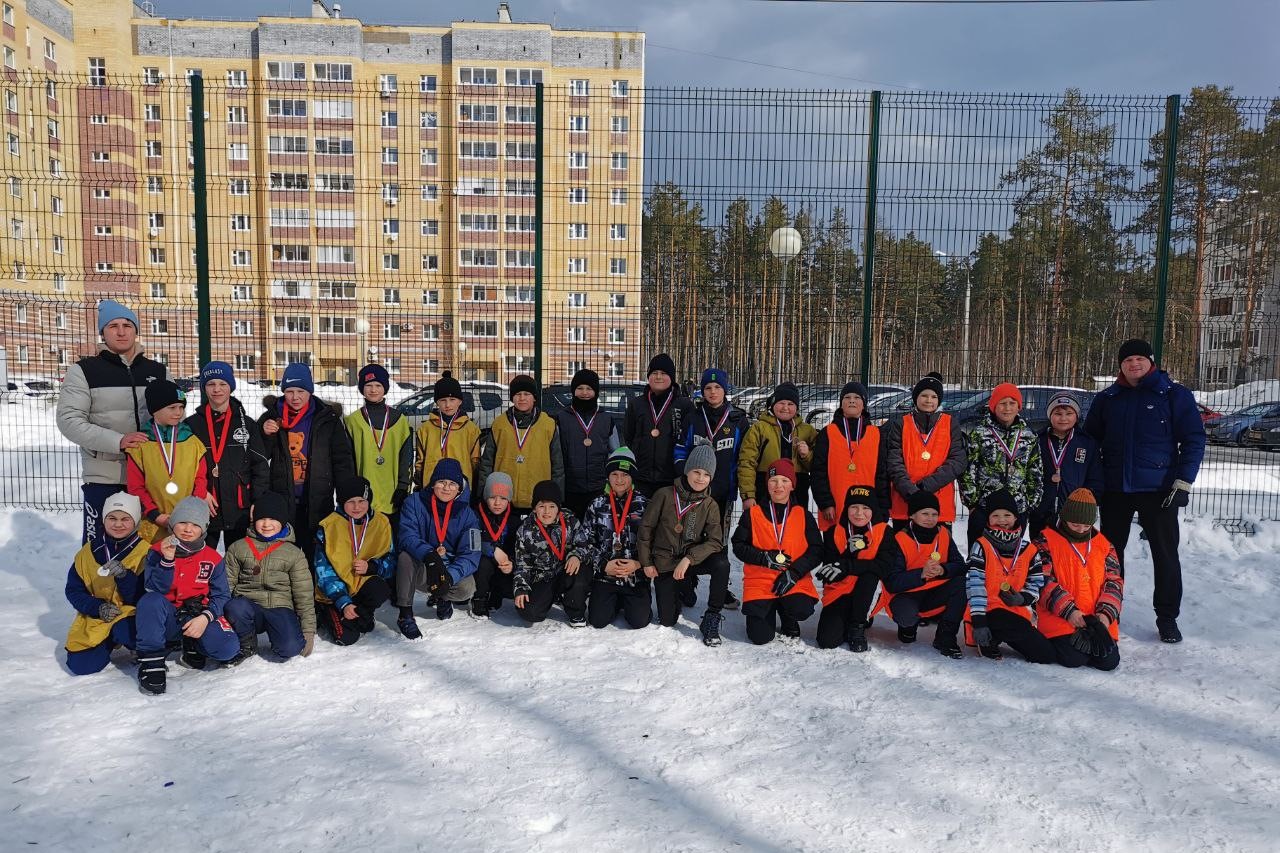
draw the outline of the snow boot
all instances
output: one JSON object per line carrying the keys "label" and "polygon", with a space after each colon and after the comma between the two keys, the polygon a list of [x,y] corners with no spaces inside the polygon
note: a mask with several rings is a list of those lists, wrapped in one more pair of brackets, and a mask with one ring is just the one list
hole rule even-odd
{"label": "snow boot", "polygon": [[439,599],[436,605],[436,619],[443,621],[452,618],[454,611],[454,603],[445,599]]}
{"label": "snow boot", "polygon": [[236,655],[222,664],[225,667],[234,667],[255,656],[258,650],[257,635],[255,634],[240,638],[240,650]]}
{"label": "snow boot", "polygon": [[868,652],[868,643],[866,635],[867,623],[859,621],[851,624],[848,630],[847,637],[847,641],[850,651],[857,653]]}
{"label": "snow boot", "polygon": [[942,620],[938,624],[932,646],[944,656],[958,660],[963,658],[963,653],[957,641],[958,625]]}
{"label": "snow boot", "polygon": [[490,608],[487,601],[478,596],[472,599],[471,607],[468,612],[473,619],[481,620],[490,618]]}
{"label": "snow boot", "polygon": [[990,646],[985,646],[979,647],[979,651],[982,657],[997,661],[1004,659],[998,643]]}
{"label": "snow boot", "polygon": [[140,691],[146,694],[157,695],[165,693],[166,687],[166,672],[165,657],[163,652],[151,653],[140,653],[138,657],[138,679]]}
{"label": "snow boot", "polygon": [[726,591],[724,609],[733,610],[738,610],[741,604],[740,600],[730,591]]}
{"label": "snow boot", "polygon": [[779,625],[778,634],[782,640],[792,643],[796,643],[800,640],[801,634],[799,623],[795,620],[785,616],[779,615]]}
{"label": "snow boot", "polygon": [[898,638],[901,643],[906,644],[914,643],[917,638],[918,626],[905,626],[899,625],[897,632]]}
{"label": "snow boot", "polygon": [[723,618],[721,613],[707,610],[703,615],[699,627],[704,645],[711,647],[720,646],[722,642],[719,629]]}
{"label": "snow boot", "polygon": [[182,642],[182,650],[178,661],[184,667],[195,670],[203,670],[207,662],[207,656],[201,651],[197,640],[183,635]]}
{"label": "snow boot", "polygon": [[1160,640],[1165,643],[1174,644],[1182,642],[1183,637],[1175,618],[1162,617],[1157,619],[1156,623]]}
{"label": "snow boot", "polygon": [[422,635],[412,611],[412,607],[401,608],[396,624],[397,628],[406,639],[413,640],[421,639]]}

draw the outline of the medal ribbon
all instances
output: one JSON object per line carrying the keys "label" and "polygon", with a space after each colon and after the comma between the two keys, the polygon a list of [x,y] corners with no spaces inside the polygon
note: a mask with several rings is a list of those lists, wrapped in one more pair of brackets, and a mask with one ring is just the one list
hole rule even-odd
{"label": "medal ribbon", "polygon": [[492,540],[496,545],[500,543],[511,513],[511,508],[509,504],[503,516],[496,532],[488,522],[488,512],[481,512],[480,516],[483,523]]}
{"label": "medal ribbon", "polygon": [[1015,460],[1022,436],[1020,429],[1016,434],[1011,448],[1004,440],[994,428],[988,425],[987,430],[1000,446],[1009,464]]}
{"label": "medal ribbon", "polygon": [[567,550],[567,527],[563,513],[560,514],[561,547],[558,549],[542,523],[535,516],[535,523],[551,551],[557,560],[562,560]]}
{"label": "medal ribbon", "polygon": [[1086,544],[1085,553],[1082,555],[1073,542],[1068,540],[1068,543],[1074,553],[1081,562],[1082,567],[1088,566],[1087,565],[1088,558],[1091,552],[1092,540],[1090,539]]}
{"label": "medal ribbon", "polygon": [[774,504],[771,499],[769,503],[770,520],[777,546],[777,550],[784,551],[783,544],[785,536],[785,529],[789,520],[789,504],[784,512],[781,525],[778,525],[774,509]]}
{"label": "medal ribbon", "polygon": [[438,545],[444,546],[448,527],[454,502],[450,501],[447,506],[445,511],[443,524],[440,523],[437,507],[438,499],[433,496],[430,500],[433,526],[437,535]]}
{"label": "medal ribbon", "polygon": [[447,449],[453,425],[456,420],[461,414],[462,410],[460,406],[453,416],[446,422],[442,415],[440,418],[442,429],[442,435],[440,441],[440,452],[442,457],[447,455]]}
{"label": "medal ribbon", "polygon": [[647,391],[646,396],[647,403],[653,419],[655,429],[659,428],[661,420],[670,406],[675,396],[674,389],[668,391],[668,396],[660,411],[655,411],[652,400],[652,393]]}
{"label": "medal ribbon", "polygon": [[135,532],[122,548],[113,555],[108,544],[104,539],[102,543],[102,547],[107,559],[103,562],[109,562],[118,555],[127,553],[135,545],[139,539],[139,535]]}
{"label": "medal ribbon", "polygon": [[918,426],[915,421],[914,417],[907,417],[906,420],[910,422],[917,434],[925,451],[928,452],[929,448],[929,444],[933,434],[940,423],[940,420],[934,424],[927,434],[921,434]]}
{"label": "medal ribbon", "polygon": [[365,523],[360,526],[360,535],[357,541],[356,532],[356,522],[352,519],[348,519],[353,550],[353,556],[357,557],[367,534],[369,525]]}
{"label": "medal ribbon", "polygon": [[260,553],[255,546],[251,538],[246,537],[246,543],[256,559],[260,562],[274,551],[281,547],[285,543],[282,541],[278,541],[271,544],[263,551]]}
{"label": "medal ribbon", "polygon": [[1051,460],[1052,461],[1056,472],[1060,473],[1067,449],[1074,435],[1074,427],[1063,442],[1061,452],[1054,452],[1054,442],[1052,434],[1049,438],[1048,444]]}
{"label": "medal ribbon", "polygon": [[1010,575],[1025,545],[1025,540],[1020,537],[1017,548],[1010,562],[1006,565],[1001,555],[992,548],[992,552],[995,556],[1003,572],[1004,576]]}
{"label": "medal ribbon", "polygon": [[[779,421],[777,425],[780,437],[780,445],[782,449],[786,449],[787,452],[781,454],[781,458],[791,459],[794,452],[793,448],[794,424],[790,421]],[[784,429],[784,425],[791,425],[791,429]]]}
{"label": "medal ribbon", "polygon": [[705,499],[701,499],[696,501],[692,501],[687,505],[682,508],[680,497],[677,491],[673,489],[673,499],[678,522],[682,521],[685,516],[694,509],[703,503]]}
{"label": "medal ribbon", "polygon": [[168,475],[172,482],[173,476],[173,472],[176,462],[176,448],[178,429],[176,426],[171,428],[171,438],[170,447],[166,450],[165,442],[161,438],[159,432],[159,428],[153,421],[152,426],[152,431],[161,450],[164,464]]}
{"label": "medal ribbon", "polygon": [[627,500],[620,515],[617,513],[614,493],[610,488],[609,495],[610,509],[613,527],[616,536],[620,539],[625,527],[634,495],[634,489],[628,490]]}
{"label": "medal ribbon", "polygon": [[373,426],[368,410],[367,406],[361,406],[361,413],[371,429],[378,453],[381,455],[386,439],[389,425],[390,415],[389,407],[384,407],[384,416],[380,434]]}
{"label": "medal ribbon", "polygon": [[843,418],[845,427],[844,433],[850,458],[853,457],[855,449],[859,444],[863,434],[864,428],[864,421],[860,416],[857,420],[857,433],[855,438],[850,436],[851,431],[848,418]]}
{"label": "medal ribbon", "polygon": [[228,407],[225,422],[225,429],[220,437],[216,434],[212,411],[212,407],[205,407],[205,418],[210,438],[210,452],[212,456],[215,468],[219,465],[225,449],[228,437],[231,432],[230,426],[231,422],[231,411]]}
{"label": "medal ribbon", "polygon": [[523,434],[518,426],[515,413],[510,414],[510,421],[516,436],[517,446],[517,451],[522,451],[531,430],[537,421],[537,408],[533,410],[533,418],[528,427],[525,428]]}
{"label": "medal ribbon", "polygon": [[731,411],[728,403],[726,402],[723,413],[713,430],[706,414],[706,405],[700,407],[707,430],[707,436],[714,441],[714,437],[726,423]]}
{"label": "medal ribbon", "polygon": [[287,430],[292,429],[302,418],[306,413],[310,405],[308,400],[308,406],[298,411],[292,422],[288,419],[291,408],[286,402],[282,401],[281,418],[281,424]]}
{"label": "medal ribbon", "polygon": [[590,438],[590,431],[599,414],[598,406],[589,422],[584,422],[577,410],[570,406],[570,411],[578,422],[582,427],[584,432],[584,437]]}

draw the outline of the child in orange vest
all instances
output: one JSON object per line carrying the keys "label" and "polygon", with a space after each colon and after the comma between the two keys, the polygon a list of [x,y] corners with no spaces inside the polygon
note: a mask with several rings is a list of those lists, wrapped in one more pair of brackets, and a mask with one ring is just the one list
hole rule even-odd
{"label": "child in orange vest", "polygon": [[800,622],[812,616],[818,600],[817,588],[809,574],[822,560],[822,537],[815,520],[805,508],[792,502],[792,494],[796,486],[796,475],[791,459],[779,458],[768,467],[766,481],[767,499],[753,505],[743,512],[732,539],[734,555],[743,561],[743,591],[741,611],[745,618],[748,637],[756,645],[768,643],[779,633],[788,641],[799,641]]}
{"label": "child in orange vest", "polygon": [[824,558],[826,563],[813,573],[823,582],[822,609],[817,628],[816,643],[821,648],[834,648],[846,641],[851,651],[860,653],[868,650],[866,634],[868,612],[879,583],[903,559],[888,524],[881,521],[879,504],[873,491],[868,486],[851,486],[846,491],[841,519],[824,533]]}
{"label": "child in orange vest", "polygon": [[939,617],[938,625],[932,645],[943,655],[955,659],[963,657],[957,638],[966,603],[965,586],[965,564],[950,529],[940,523],[939,499],[931,492],[917,491],[908,500],[908,523],[894,535],[902,558],[885,579],[886,609],[897,625],[898,640],[906,645],[915,642],[921,617]]}
{"label": "child in orange vest", "polygon": [[890,484],[891,501],[890,512],[896,529],[902,529],[907,523],[907,501],[915,492],[924,491],[937,495],[940,508],[940,520],[949,526],[955,519],[955,480],[966,470],[967,458],[959,424],[952,416],[940,410],[944,386],[939,375],[931,373],[918,381],[912,390],[913,410],[890,418],[882,428],[883,457],[881,461],[882,475]]}
{"label": "child in orange vest", "polygon": [[851,381],[844,386],[839,404],[830,423],[819,434],[815,444],[812,466],[812,490],[818,509],[818,525],[825,533],[839,525],[841,509],[838,505],[851,486],[858,485],[876,490],[877,504],[884,508],[888,499],[887,480],[878,475],[881,440],[879,428],[871,423],[865,408],[868,391],[861,382]]}
{"label": "child in orange vest", "polygon": [[1123,584],[1118,557],[1113,546],[1094,526],[1099,511],[1090,489],[1080,488],[1072,492],[1062,506],[1056,528],[1045,528],[1037,543],[1045,562],[1045,587],[1037,605],[1038,629],[1051,643],[1061,665],[1074,668],[1086,665],[1104,671],[1114,670],[1119,664],[1118,625],[1123,597]]}
{"label": "child in orange vest", "polygon": [[148,442],[127,451],[127,491],[141,499],[144,519],[138,530],[140,537],[149,542],[156,542],[168,534],[170,513],[183,498],[193,495],[207,501],[207,478],[206,447],[185,423],[186,395],[176,384],[168,380],[158,379],[151,382],[145,389],[146,405],[153,418],[146,430]]}
{"label": "child in orange vest", "polygon": [[987,496],[988,522],[982,533],[970,547],[966,585],[974,639],[982,655],[995,660],[1001,659],[1000,643],[1007,643],[1031,662],[1044,664],[1057,662],[1053,646],[1032,624],[1032,608],[1037,604],[1044,582],[1041,556],[1036,546],[1025,539],[1013,496],[1006,489],[1000,489]]}

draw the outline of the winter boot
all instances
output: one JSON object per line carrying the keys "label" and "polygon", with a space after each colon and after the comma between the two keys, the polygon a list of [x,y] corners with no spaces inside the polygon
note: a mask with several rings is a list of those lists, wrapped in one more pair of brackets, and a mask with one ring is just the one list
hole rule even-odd
{"label": "winter boot", "polygon": [[778,631],[779,636],[784,640],[793,642],[799,641],[801,634],[799,623],[795,620],[785,616],[779,615],[779,621],[780,625]]}
{"label": "winter boot", "polygon": [[234,667],[257,655],[258,648],[257,635],[254,634],[240,638],[240,649],[238,653],[230,659],[223,663],[223,667]]}
{"label": "winter boot", "polygon": [[1180,643],[1183,637],[1175,619],[1166,617],[1157,618],[1156,624],[1160,640],[1165,643],[1173,644]]}
{"label": "winter boot", "polygon": [[907,626],[899,625],[897,632],[898,638],[901,643],[906,644],[914,643],[917,638],[918,626]]}
{"label": "winter boot", "polygon": [[859,621],[851,624],[848,630],[847,637],[848,644],[851,651],[857,653],[862,653],[868,651],[868,643],[866,635],[867,623]]}
{"label": "winter boot", "polygon": [[443,621],[452,618],[454,611],[454,606],[453,602],[445,599],[439,599],[436,605],[436,619]]}
{"label": "winter boot", "polygon": [[704,614],[701,620],[699,628],[702,635],[704,645],[711,647],[720,646],[722,642],[720,634],[720,626],[723,617],[721,613],[708,610]]}
{"label": "winter boot", "polygon": [[152,653],[144,653],[140,652],[138,656],[138,679],[140,691],[146,694],[157,695],[165,693],[166,687],[166,672],[165,657],[162,652]]}
{"label": "winter boot", "polygon": [[733,594],[731,590],[727,590],[725,599],[724,608],[730,610],[738,610],[741,604],[740,600]]}
{"label": "winter boot", "polygon": [[470,617],[480,620],[488,619],[490,615],[490,607],[488,601],[479,596],[473,598],[469,612]]}
{"label": "winter boot", "polygon": [[982,657],[997,661],[1004,659],[998,643],[990,646],[985,646],[979,647],[979,651]]}
{"label": "winter boot", "polygon": [[958,660],[963,658],[963,653],[957,642],[958,626],[942,619],[938,624],[932,646],[941,654],[952,659]]}
{"label": "winter boot", "polygon": [[406,639],[415,640],[422,638],[422,634],[417,624],[413,614],[412,607],[401,608],[396,624],[397,628]]}
{"label": "winter boot", "polygon": [[203,670],[207,662],[207,658],[200,648],[197,640],[183,635],[182,642],[182,650],[178,661],[184,667],[195,670]]}
{"label": "winter boot", "polygon": [[572,628],[579,628],[587,626],[587,619],[585,614],[576,614],[567,616],[568,625]]}

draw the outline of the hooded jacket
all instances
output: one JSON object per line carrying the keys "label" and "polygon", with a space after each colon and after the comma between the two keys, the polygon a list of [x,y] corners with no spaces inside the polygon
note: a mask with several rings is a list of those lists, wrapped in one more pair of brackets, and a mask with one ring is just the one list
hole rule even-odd
{"label": "hooded jacket", "polygon": [[[1000,424],[992,413],[964,429],[963,436],[967,465],[959,480],[960,495],[963,502],[971,511],[977,509],[988,495],[1003,488],[1012,495],[1020,513],[1025,513],[1038,506],[1043,495],[1042,480],[1044,475],[1037,438],[1019,415],[1007,426]],[[1005,447],[1013,450],[1013,459],[1006,456]]]}
{"label": "hooded jacket", "polygon": [[[1096,501],[1101,502],[1104,489],[1103,471],[1098,443],[1078,425],[1072,432],[1064,450],[1061,441],[1053,437],[1051,427],[1046,426],[1037,436],[1043,473],[1041,500],[1035,511],[1040,518],[1051,519],[1055,517],[1068,496],[1077,488],[1085,488],[1092,492]],[[1062,453],[1061,462],[1060,482],[1054,483],[1052,478],[1055,473],[1054,452]]]}
{"label": "hooded jacket", "polygon": [[145,401],[145,387],[150,382],[167,377],[165,366],[142,355],[140,350],[128,364],[118,354],[105,349],[97,355],[83,358],[67,369],[58,397],[56,413],[57,428],[66,438],[80,447],[84,483],[122,484],[126,483],[125,454],[119,447],[123,434],[141,431],[150,418]]}
{"label": "hooded jacket", "polygon": [[[618,446],[615,419],[613,414],[597,406],[594,418],[586,416],[581,419],[591,426],[590,435],[584,432],[583,425],[575,415],[575,411],[570,404],[553,413],[553,417],[557,424],[564,467],[565,493],[590,494],[600,494],[606,485],[605,465],[612,450]],[[590,446],[583,442],[590,438]]]}
{"label": "hooded jacket", "polygon": [[611,505],[609,493],[598,495],[587,508],[575,544],[576,551],[581,554],[584,564],[594,571],[595,580],[620,586],[631,586],[649,581],[639,570],[628,578],[613,577],[604,572],[606,563],[615,558],[639,560],[638,553],[639,532],[648,502],[643,494],[633,487],[629,507],[618,538],[621,551],[614,553],[615,534],[613,517],[614,507],[620,514],[627,506],[627,498],[615,498]]}
{"label": "hooded jacket", "polygon": [[683,431],[679,442],[674,449],[674,459],[677,474],[683,474],[685,462],[699,438],[710,438],[716,457],[716,471],[709,489],[713,498],[720,502],[730,501],[736,497],[739,459],[742,445],[748,426],[748,416],[745,411],[726,400],[723,406],[728,407],[728,417],[713,437],[708,436],[708,429],[715,430],[720,418],[724,416],[724,410],[713,416],[704,400],[695,403]]}
{"label": "hooded jacket", "polygon": [[289,608],[297,613],[304,638],[314,636],[316,628],[314,586],[307,558],[296,544],[293,530],[290,525],[275,539],[266,542],[253,528],[248,531],[245,539],[235,542],[227,549],[225,557],[226,573],[230,594],[248,599],[266,609]]}
{"label": "hooded jacket", "polygon": [[[757,478],[765,474],[773,463],[783,455],[782,429],[778,420],[771,412],[765,412],[749,427],[743,440],[739,455],[738,472],[738,485],[743,497],[765,502],[769,496],[757,494]],[[794,463],[797,474],[810,472],[818,434],[814,427],[796,417],[791,421],[790,452],[787,456]],[[795,446],[803,440],[810,446],[810,455],[802,457]]]}
{"label": "hooded jacket", "polygon": [[[422,563],[428,554],[443,545],[446,550],[443,560],[454,584],[475,573],[482,555],[482,539],[479,520],[470,506],[470,493],[465,485],[449,505],[442,505],[430,487],[417,491],[406,499],[401,509],[398,542],[399,549]],[[448,518],[442,539],[435,528],[437,517],[443,523],[447,512]],[[433,517],[433,504],[436,511]]]}

